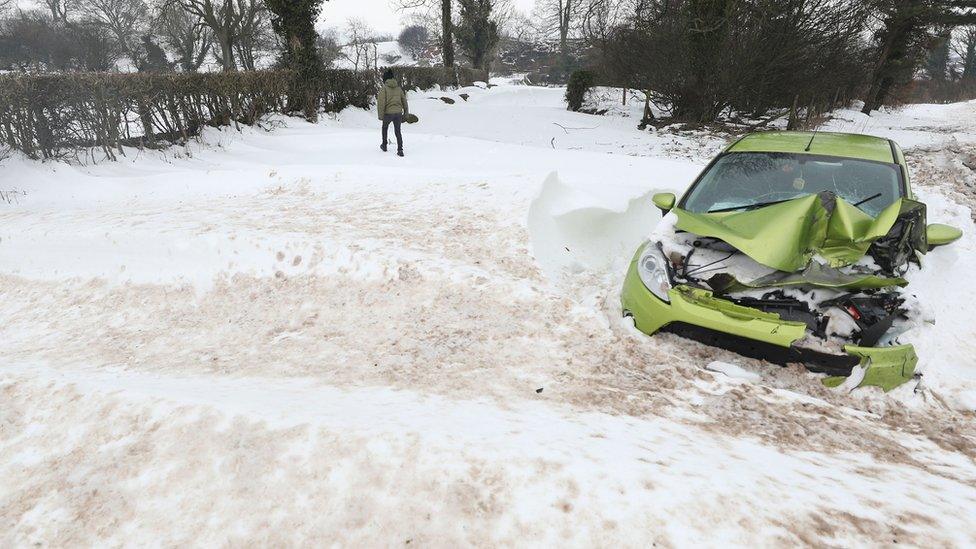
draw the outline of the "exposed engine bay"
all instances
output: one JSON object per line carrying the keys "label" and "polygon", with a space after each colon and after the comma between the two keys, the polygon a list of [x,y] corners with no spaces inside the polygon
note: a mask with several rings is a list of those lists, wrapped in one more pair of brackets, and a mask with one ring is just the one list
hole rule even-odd
{"label": "exposed engine bay", "polygon": [[[747,253],[721,238],[696,234],[682,228],[682,224],[694,226],[694,214],[672,212],[663,219],[652,238],[669,265],[672,283],[711,291],[715,296],[742,306],[777,315],[784,320],[800,322],[806,325],[806,337],[793,345],[822,353],[841,354],[844,346],[883,347],[901,344],[897,338],[919,321],[918,302],[903,288],[909,283],[903,277],[913,264],[919,265],[918,253],[927,251],[924,233],[925,205],[910,201],[885,229],[871,238],[829,245],[830,227],[825,228],[826,237],[816,246],[796,246],[798,260],[782,270],[753,258],[765,251],[760,247],[746,248],[752,253]],[[828,210],[827,225],[838,201],[833,195],[811,197]],[[789,231],[783,226],[778,242],[790,237]],[[850,252],[847,248],[861,246],[867,253]],[[820,254],[820,249],[828,249],[832,254]]]}
{"label": "exposed engine bay", "polygon": [[[905,303],[911,298],[898,287],[877,289],[849,290],[797,286],[744,288],[729,292],[729,277],[757,281],[777,272],[761,265],[721,240],[701,237],[687,233],[677,233],[664,251],[673,268],[675,282],[706,289],[739,305],[777,314],[781,319],[802,322],[807,326],[808,338],[797,344],[820,351],[839,353],[845,344],[871,347],[898,344],[897,337],[906,330],[912,317]],[[871,268],[865,264],[850,267],[849,273],[869,272]]]}

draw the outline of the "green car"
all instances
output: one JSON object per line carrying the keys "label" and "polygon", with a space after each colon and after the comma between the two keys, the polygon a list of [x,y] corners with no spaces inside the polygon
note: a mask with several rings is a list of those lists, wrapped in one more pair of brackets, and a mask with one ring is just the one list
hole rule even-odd
{"label": "green car", "polygon": [[835,387],[851,377],[851,386],[874,385],[888,391],[913,378],[918,359],[912,346],[898,338],[921,321],[911,298],[904,290],[911,269],[921,268],[920,255],[963,236],[960,230],[944,225],[927,225],[925,205],[913,199],[905,157],[894,141],[865,135],[799,132],[765,132],[747,135],[731,145],[708,165],[679,201],[670,193],[654,195],[653,202],[665,214],[649,239],[637,251],[629,267],[621,296],[623,311],[643,333],[668,332],[778,364],[800,363],[812,371],[828,375],[823,383]]}

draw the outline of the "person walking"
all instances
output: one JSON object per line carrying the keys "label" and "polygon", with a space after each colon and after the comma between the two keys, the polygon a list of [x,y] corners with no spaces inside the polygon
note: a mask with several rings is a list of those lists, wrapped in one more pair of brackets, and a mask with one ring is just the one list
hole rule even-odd
{"label": "person walking", "polygon": [[382,123],[382,138],[381,151],[387,152],[388,130],[392,122],[398,148],[397,156],[404,157],[403,140],[401,132],[401,125],[405,116],[409,114],[407,99],[404,91],[399,85],[391,68],[387,69],[383,75],[384,82],[378,93],[377,102],[378,116]]}

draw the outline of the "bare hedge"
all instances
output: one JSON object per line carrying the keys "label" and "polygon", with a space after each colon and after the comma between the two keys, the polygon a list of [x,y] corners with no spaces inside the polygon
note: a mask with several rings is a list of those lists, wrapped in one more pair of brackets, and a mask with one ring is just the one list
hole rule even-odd
{"label": "bare hedge", "polygon": [[475,82],[484,79],[484,72],[466,68],[457,67],[453,68],[433,67],[388,67],[395,71],[396,75],[404,89],[413,90],[420,89],[424,90],[439,86],[469,86]]}
{"label": "bare hedge", "polygon": [[976,98],[976,79],[963,79],[959,80],[917,80],[907,86],[903,93],[894,97],[894,104],[906,102],[911,103],[947,103],[968,101]]}
{"label": "bare hedge", "polygon": [[[251,125],[268,113],[291,113],[299,109],[288,99],[312,91],[318,99],[320,109],[326,112],[337,112],[349,106],[369,108],[376,92],[377,79],[375,74],[340,70],[325,70],[318,81],[295,83],[290,70],[217,73],[129,73],[70,73],[23,76],[0,75],[0,142],[33,158],[50,159],[84,154],[94,161],[99,154],[114,160],[127,146],[156,147],[185,142],[206,126]],[[459,78],[438,68],[398,69],[406,89],[429,88]]]}

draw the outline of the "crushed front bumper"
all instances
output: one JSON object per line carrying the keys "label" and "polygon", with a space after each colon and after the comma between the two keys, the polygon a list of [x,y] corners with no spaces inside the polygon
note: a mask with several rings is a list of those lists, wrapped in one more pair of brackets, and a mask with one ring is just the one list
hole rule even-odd
{"label": "crushed front bumper", "polygon": [[669,304],[652,294],[639,279],[636,258],[630,265],[621,296],[624,313],[633,317],[637,329],[649,335],[664,330],[710,345],[725,348],[743,355],[779,364],[803,363],[810,371],[827,374],[824,383],[829,386],[838,386],[859,367],[865,368],[863,380],[857,386],[876,386],[888,391],[912,379],[918,359],[913,346],[872,347],[844,346],[845,354],[833,354],[800,347],[794,344],[806,336],[805,323],[779,319],[779,315],[743,306],[713,296],[711,291],[679,285],[669,291]]}

